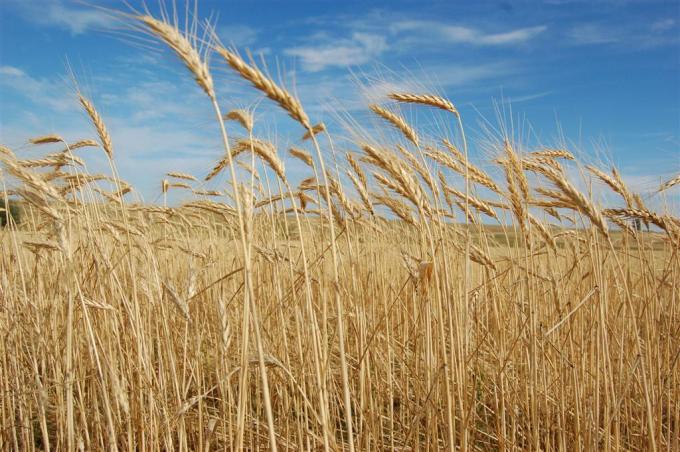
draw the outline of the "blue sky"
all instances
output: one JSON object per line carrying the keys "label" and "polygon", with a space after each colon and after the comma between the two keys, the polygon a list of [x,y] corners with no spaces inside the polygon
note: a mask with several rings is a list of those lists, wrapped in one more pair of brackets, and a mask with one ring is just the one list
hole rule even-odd
{"label": "blue sky", "polygon": [[[460,108],[472,140],[483,135],[480,123],[495,120],[494,101],[532,132],[530,143],[554,144],[561,134],[588,160],[616,163],[631,186],[644,191],[680,171],[680,1],[493,1],[467,2],[441,1],[204,1],[199,2],[199,15],[216,17],[218,33],[224,42],[262,56],[273,75],[281,74],[289,87],[294,85],[313,121],[333,122],[339,108],[346,110],[361,123],[368,121],[366,92],[375,100],[388,89],[416,87],[445,94]],[[68,59],[85,93],[92,97],[111,130],[117,161],[124,178],[133,183],[148,202],[157,199],[164,171],[181,170],[204,176],[220,154],[217,132],[207,100],[171,54],[141,40],[100,11],[85,4],[63,0],[0,0],[0,142],[30,153],[28,137],[55,132],[73,140],[95,135],[75,100],[65,65]],[[298,139],[301,131],[282,114],[271,112],[269,104],[213,57],[211,63],[225,110],[258,104],[259,135],[276,138],[281,149]],[[122,1],[93,1],[88,3],[126,10]],[[104,167],[102,157],[91,155],[91,167]],[[418,125],[423,118],[409,111],[408,117]],[[473,149],[473,156],[482,159],[481,149]],[[301,171],[288,159],[288,170]]]}

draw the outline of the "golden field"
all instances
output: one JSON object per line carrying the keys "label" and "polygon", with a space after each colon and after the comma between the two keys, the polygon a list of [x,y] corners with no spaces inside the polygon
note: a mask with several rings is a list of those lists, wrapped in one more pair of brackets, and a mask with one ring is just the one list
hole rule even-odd
{"label": "golden field", "polygon": [[[45,151],[41,158],[26,159],[12,149],[0,147],[2,196],[23,206],[23,221],[0,230],[0,450],[680,450],[680,220],[669,213],[652,211],[642,197],[629,189],[616,169],[583,165],[564,147],[527,149],[506,133],[490,146],[495,157],[483,162],[469,158],[463,120],[451,100],[428,93],[390,93],[383,104],[369,106],[382,128],[371,135],[357,132],[351,151],[334,148],[332,134],[309,117],[297,98],[250,62],[213,40],[199,53],[196,38],[162,19],[140,16],[127,18],[175,53],[215,110],[215,134],[221,138],[223,157],[201,175],[171,173],[159,184],[163,194],[182,192],[180,205],[135,204],[125,199],[133,189],[117,175],[115,143],[95,105],[79,92],[77,100],[93,123],[97,138],[69,143],[57,134],[31,138],[32,145]],[[222,111],[205,53],[214,53],[212,65],[234,71],[298,124],[300,138],[294,150],[280,149],[257,135],[250,110]],[[428,109],[453,130],[439,136],[417,129],[404,118],[410,109]],[[85,147],[105,153],[111,166],[107,175],[87,172]],[[584,181],[612,192],[618,207],[602,206],[584,187]],[[305,167],[308,177],[298,184],[287,178],[286,165]],[[205,181],[227,175],[219,193],[207,191]],[[677,178],[662,185],[655,197],[678,188]],[[227,134],[225,122],[239,124],[239,134]]]}

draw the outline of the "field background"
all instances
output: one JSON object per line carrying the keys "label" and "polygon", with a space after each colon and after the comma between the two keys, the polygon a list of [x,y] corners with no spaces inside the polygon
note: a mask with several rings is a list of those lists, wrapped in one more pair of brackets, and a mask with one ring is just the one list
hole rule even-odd
{"label": "field background", "polygon": [[[159,184],[162,194],[182,192],[181,203],[138,204],[129,200],[133,188],[117,175],[115,143],[95,105],[79,91],[76,99],[92,122],[96,138],[69,143],[57,134],[27,138],[40,156],[32,159],[4,146],[0,148],[2,197],[23,207],[23,218],[0,230],[0,450],[680,450],[680,308],[680,221],[668,212],[651,210],[642,196],[629,190],[616,169],[581,164],[565,146],[527,148],[508,130],[486,145],[492,158],[483,162],[468,158],[464,122],[452,102],[435,94],[390,92],[382,104],[368,106],[385,127],[372,135],[357,132],[351,150],[338,150],[324,125],[311,120],[298,100],[251,62],[211,40],[209,49],[225,68],[234,71],[299,124],[299,147],[288,151],[254,135],[251,110],[221,111],[210,70],[196,36],[162,19],[145,16],[125,18],[174,51],[215,110],[215,133],[223,137],[223,157],[200,176],[171,171]],[[447,128],[415,127],[406,121],[408,110],[429,108]],[[281,158],[285,151],[307,170],[307,179],[292,184]],[[87,152],[106,155],[111,171],[94,175],[87,170]],[[591,193],[608,189],[617,203],[603,207]],[[219,192],[206,191],[204,182],[219,175],[227,177]],[[678,189],[677,177],[658,187],[655,197]],[[238,124],[239,133],[228,135],[223,122]]]}

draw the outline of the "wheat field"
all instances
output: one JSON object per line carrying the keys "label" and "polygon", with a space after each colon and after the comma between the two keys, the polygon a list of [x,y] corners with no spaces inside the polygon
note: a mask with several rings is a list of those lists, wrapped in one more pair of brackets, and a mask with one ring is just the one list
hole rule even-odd
{"label": "wheat field", "polygon": [[[93,137],[69,143],[57,134],[30,138],[30,146],[44,151],[40,158],[27,159],[14,149],[0,147],[2,197],[23,207],[23,219],[0,230],[0,450],[680,450],[680,219],[647,206],[648,201],[630,189],[616,169],[581,164],[566,147],[528,149],[506,133],[489,145],[495,156],[483,161],[469,157],[464,121],[452,101],[436,94],[392,92],[380,103],[366,104],[381,128],[372,134],[358,133],[347,150],[334,146],[334,135],[306,112],[299,99],[254,63],[219,43],[210,27],[183,30],[167,18],[125,14],[132,27],[167,46],[185,67],[214,110],[214,133],[221,138],[223,156],[202,174],[169,173],[158,185],[163,195],[182,193],[178,205],[137,203],[128,200],[134,189],[117,174],[115,141],[93,101],[78,91],[76,100],[92,123]],[[223,111],[212,71],[231,70],[297,123],[300,139],[295,148],[281,149],[257,133],[252,110]],[[412,110],[429,110],[452,131],[439,136],[406,120]],[[87,171],[88,154],[105,154],[111,170],[102,175]],[[607,207],[591,194],[608,189],[616,204]],[[293,182],[285,167],[305,167],[306,179]],[[677,177],[658,187],[657,197],[679,188]],[[205,188],[209,180],[222,180],[219,191]]]}

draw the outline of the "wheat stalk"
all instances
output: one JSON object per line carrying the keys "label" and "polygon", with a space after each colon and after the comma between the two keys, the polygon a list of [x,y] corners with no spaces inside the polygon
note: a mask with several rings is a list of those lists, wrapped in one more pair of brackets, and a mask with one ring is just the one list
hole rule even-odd
{"label": "wheat stalk", "polygon": [[398,102],[426,105],[441,109],[452,113],[457,116],[459,116],[458,111],[450,101],[442,97],[434,95],[424,94],[396,93],[387,94],[389,98]]}
{"label": "wheat stalk", "polygon": [[248,111],[240,109],[235,109],[222,116],[224,120],[232,120],[238,122],[245,129],[249,132],[252,132],[254,125],[254,119],[252,113]]}
{"label": "wheat stalk", "polygon": [[194,76],[195,80],[198,84],[211,99],[215,98],[213,82],[207,62],[199,53],[194,46],[196,38],[187,32],[181,32],[178,27],[171,25],[165,21],[157,19],[148,15],[140,15],[135,18],[145,25],[151,33],[157,37],[172,49]]}
{"label": "wheat stalk", "polygon": [[671,188],[676,185],[680,184],[680,174],[676,176],[661,184],[657,192],[661,192]]}
{"label": "wheat stalk", "polygon": [[304,135],[302,137],[302,141],[305,141],[311,139],[313,135],[314,136],[324,131],[326,131],[326,127],[324,123],[318,123],[306,131]]}
{"label": "wheat stalk", "polygon": [[369,107],[374,113],[387,121],[400,131],[401,131],[403,135],[417,147],[419,146],[419,139],[415,130],[407,123],[405,119],[397,114],[375,104],[368,105]]}
{"label": "wheat stalk", "polygon": [[78,94],[79,102],[86,112],[95,128],[100,139],[100,144],[108,157],[111,161],[113,158],[113,151],[112,140],[103,120],[92,102],[86,98],[82,94]]}
{"label": "wheat stalk", "polygon": [[290,149],[289,150],[289,154],[294,157],[297,158],[303,162],[309,167],[313,167],[313,159],[311,155],[307,152],[303,150],[296,148],[292,148]]}
{"label": "wheat stalk", "polygon": [[276,84],[255,66],[247,64],[239,55],[220,46],[216,46],[216,50],[235,71],[259,90],[285,110],[294,119],[306,128],[310,129],[309,120],[299,101],[289,93]]}

